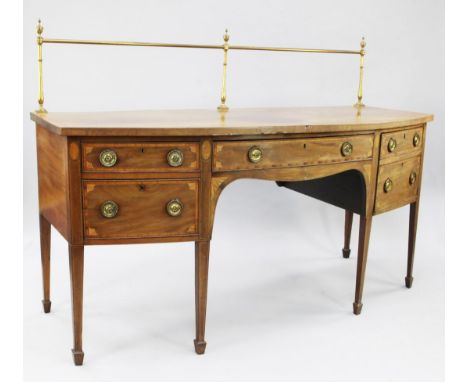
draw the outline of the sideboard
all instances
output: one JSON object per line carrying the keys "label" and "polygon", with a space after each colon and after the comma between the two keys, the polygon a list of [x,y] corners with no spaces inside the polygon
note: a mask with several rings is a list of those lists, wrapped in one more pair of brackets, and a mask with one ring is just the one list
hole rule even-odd
{"label": "sideboard", "polygon": [[82,346],[83,304],[84,248],[89,245],[154,243],[191,241],[195,243],[196,334],[194,342],[196,353],[203,354],[206,346],[205,335],[209,252],[217,200],[222,190],[236,179],[249,178],[276,181],[279,185],[343,208],[345,212],[345,234],[343,257],[350,257],[349,245],[353,214],[359,215],[359,239],[353,312],[360,315],[372,217],[406,205],[410,208],[406,286],[410,288],[413,281],[413,264],[427,122],[432,120],[432,115],[367,107],[358,109],[350,107],[335,107],[234,109],[222,114],[215,110],[192,110],[74,113],[32,113],[31,118],[36,124],[38,166],[41,251],[43,279],[43,306],[46,313],[50,311],[50,237],[52,224],[68,242],[73,309],[74,359],[76,365],[82,364],[84,355]]}

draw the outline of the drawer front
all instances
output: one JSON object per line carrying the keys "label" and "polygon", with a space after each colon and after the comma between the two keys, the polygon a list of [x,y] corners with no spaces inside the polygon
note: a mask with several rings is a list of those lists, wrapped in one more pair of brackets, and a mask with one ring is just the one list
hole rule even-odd
{"label": "drawer front", "polygon": [[400,156],[411,154],[419,154],[422,148],[423,128],[423,127],[400,131],[392,133],[386,133],[382,134],[380,153],[380,159],[386,159],[391,160],[392,157],[397,160]]}
{"label": "drawer front", "polygon": [[358,136],[334,137],[298,139],[247,141],[215,142],[214,147],[213,171],[230,171],[275,168],[295,167],[358,160],[370,159],[372,155],[373,135],[360,135]]}
{"label": "drawer front", "polygon": [[198,181],[142,181],[83,181],[83,209],[85,237],[94,239],[103,238],[124,238],[163,237],[197,234],[198,228]]}
{"label": "drawer front", "polygon": [[94,172],[190,172],[199,170],[199,147],[198,143],[177,142],[171,143],[145,143],[84,143],[82,148],[83,156],[83,171]]}
{"label": "drawer front", "polygon": [[375,207],[375,213],[379,213],[394,209],[415,201],[417,197],[420,181],[420,157],[419,156],[407,160],[379,166]]}

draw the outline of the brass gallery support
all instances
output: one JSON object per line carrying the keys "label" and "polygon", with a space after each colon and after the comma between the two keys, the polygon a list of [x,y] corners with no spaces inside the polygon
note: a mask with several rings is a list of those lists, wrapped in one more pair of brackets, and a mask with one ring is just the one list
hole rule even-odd
{"label": "brass gallery support", "polygon": [[225,33],[223,37],[224,41],[223,49],[224,53],[223,66],[222,89],[221,94],[221,103],[219,107],[218,106],[218,111],[223,112],[228,111],[229,109],[225,103],[226,101],[226,88],[227,66],[227,61],[229,46],[228,42],[229,40],[228,30],[226,29]]}
{"label": "brass gallery support", "polygon": [[36,29],[37,34],[38,56],[39,83],[39,88],[38,101],[39,109],[36,111],[39,113],[47,113],[43,106],[44,102],[43,87],[43,79],[42,58],[42,54],[43,36],[42,38],[43,27],[40,19],[38,22]]}
{"label": "brass gallery support", "polygon": [[365,38],[363,36],[360,43],[361,48],[359,52],[360,56],[360,74],[359,78],[358,95],[357,94],[358,101],[354,106],[358,108],[364,107],[365,106],[362,102],[362,85],[363,79],[364,59],[365,53],[366,53],[364,49],[366,46]]}
{"label": "brass gallery support", "polygon": [[358,93],[358,101],[354,106],[359,109],[365,106],[362,102],[362,86],[365,50],[366,43],[363,37],[360,43],[361,50],[318,49],[300,48],[272,47],[265,47],[241,45],[228,45],[229,37],[227,29],[223,37],[224,43],[221,45],[199,44],[154,43],[150,42],[107,41],[101,40],[56,39],[42,37],[43,27],[39,19],[37,26],[37,40],[39,56],[38,60],[39,64],[39,95],[38,100],[39,106],[38,113],[44,113],[48,112],[44,108],[42,61],[42,48],[43,44],[64,44],[87,45],[122,46],[153,47],[187,48],[204,49],[219,49],[224,51],[221,99],[221,103],[218,107],[218,111],[225,112],[229,110],[226,104],[226,97],[227,58],[229,50],[262,51],[287,52],[310,53],[347,54],[360,55],[360,71]]}

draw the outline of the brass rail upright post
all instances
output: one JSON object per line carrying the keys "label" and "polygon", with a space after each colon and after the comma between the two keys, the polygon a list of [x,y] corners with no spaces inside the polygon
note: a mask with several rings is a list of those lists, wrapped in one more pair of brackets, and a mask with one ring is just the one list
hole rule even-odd
{"label": "brass rail upright post", "polygon": [[227,61],[229,46],[228,42],[229,40],[228,30],[226,28],[224,36],[223,37],[224,40],[223,51],[224,52],[223,67],[222,88],[221,93],[221,103],[219,107],[218,105],[218,111],[223,112],[225,112],[229,110],[228,106],[225,104],[226,100],[226,88],[227,66]]}
{"label": "brass rail upright post", "polygon": [[359,52],[360,56],[360,72],[359,81],[358,94],[357,96],[358,100],[356,104],[353,106],[358,108],[365,107],[365,105],[362,101],[362,97],[363,97],[362,92],[363,72],[364,66],[364,62],[365,50],[364,49],[366,45],[365,39],[363,36],[360,43],[361,48]]}
{"label": "brass rail upright post", "polygon": [[39,18],[36,29],[37,33],[38,56],[39,83],[39,88],[38,101],[39,109],[36,111],[39,113],[47,113],[43,106],[44,102],[43,87],[43,80],[42,57],[42,51],[43,39],[42,37],[43,27]]}

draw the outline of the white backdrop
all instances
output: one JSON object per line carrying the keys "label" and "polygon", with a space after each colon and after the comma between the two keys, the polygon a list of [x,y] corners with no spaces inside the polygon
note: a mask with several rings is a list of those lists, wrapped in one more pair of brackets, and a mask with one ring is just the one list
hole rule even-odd
{"label": "white backdrop", "polygon": [[[315,377],[321,381],[361,380],[378,381],[441,381],[443,372],[444,204],[444,2],[435,0],[349,1],[180,1],[120,0],[40,1],[24,0],[24,170],[25,364],[26,380],[110,380],[126,380],[146,375],[174,380],[254,380],[260,377],[298,380]],[[223,30],[228,27],[232,44],[349,49],[358,49],[362,34],[367,39],[364,79],[364,102],[368,105],[433,113],[436,119],[428,128],[414,285],[410,292],[402,287],[405,273],[408,207],[374,218],[362,316],[351,316],[354,286],[357,225],[354,230],[352,260],[341,259],[343,211],[278,187],[272,182],[245,180],[235,182],[224,191],[218,205],[212,248],[207,325],[207,354],[198,358],[191,349],[194,327],[192,244],[97,247],[86,248],[84,345],[85,365],[82,369],[72,368],[70,311],[66,243],[57,233],[52,236],[52,314],[41,314],[41,290],[38,233],[37,182],[34,129],[28,113],[37,108],[37,56],[34,28],[39,17],[43,20],[45,37],[199,43],[222,43]],[[46,45],[44,49],[45,107],[50,111],[78,111],[175,108],[215,108],[219,103],[223,52],[198,50]],[[230,51],[229,57],[227,103],[229,107],[343,105],[355,103],[359,58],[354,56]]]}

